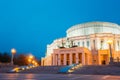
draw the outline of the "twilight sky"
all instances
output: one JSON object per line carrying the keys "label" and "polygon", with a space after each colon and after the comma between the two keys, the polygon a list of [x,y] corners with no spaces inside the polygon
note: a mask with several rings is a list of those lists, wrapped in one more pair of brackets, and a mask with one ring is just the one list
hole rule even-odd
{"label": "twilight sky", "polygon": [[14,47],[17,51],[17,53],[31,53],[37,57],[39,58],[40,57],[45,55],[46,49],[46,45],[52,43],[53,40],[57,38],[64,37],[66,36],[66,30],[72,26],[73,25],[85,22],[96,21],[104,21],[113,22],[119,24],[120,24],[120,0],[0,0],[0,52],[9,52],[10,54],[10,49]]}

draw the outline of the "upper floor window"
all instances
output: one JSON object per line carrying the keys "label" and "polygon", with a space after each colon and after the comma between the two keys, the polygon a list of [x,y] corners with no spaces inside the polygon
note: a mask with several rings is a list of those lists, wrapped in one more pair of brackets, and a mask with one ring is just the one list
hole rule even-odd
{"label": "upper floor window", "polygon": [[83,46],[84,48],[84,40],[82,44]]}
{"label": "upper floor window", "polygon": [[119,41],[117,41],[117,44],[119,48]]}
{"label": "upper floor window", "polygon": [[80,46],[80,42],[78,42],[78,46]]}
{"label": "upper floor window", "polygon": [[99,49],[103,49],[103,45],[104,41],[102,39],[101,41],[100,45],[101,43],[101,48]]}
{"label": "upper floor window", "polygon": [[93,40],[93,45],[95,50],[95,40]]}
{"label": "upper floor window", "polygon": [[89,41],[87,41],[87,47],[89,47]]}

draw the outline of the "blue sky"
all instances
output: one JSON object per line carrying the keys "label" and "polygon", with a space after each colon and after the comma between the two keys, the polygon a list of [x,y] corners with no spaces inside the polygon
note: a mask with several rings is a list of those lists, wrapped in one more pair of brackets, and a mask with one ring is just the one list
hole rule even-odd
{"label": "blue sky", "polygon": [[44,56],[46,51],[46,45],[52,43],[52,42],[54,39],[66,36],[66,30],[72,26],[73,25],[85,22],[96,21],[104,21],[113,22],[119,24],[120,24],[120,0],[1,0],[0,3],[0,52],[9,52],[10,54],[10,49],[12,48],[16,48],[17,52],[20,53],[31,53],[38,57]]}

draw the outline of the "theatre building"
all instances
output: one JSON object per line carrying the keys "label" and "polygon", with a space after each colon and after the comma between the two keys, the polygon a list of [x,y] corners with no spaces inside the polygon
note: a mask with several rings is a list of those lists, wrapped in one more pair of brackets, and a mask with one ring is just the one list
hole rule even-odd
{"label": "theatre building", "polygon": [[66,32],[67,33],[66,37],[57,39],[53,41],[54,42],[48,45],[47,44],[47,49],[46,54],[44,58],[42,58],[42,66],[51,66],[64,65],[68,65],[77,63],[81,63],[83,65],[105,65],[109,64],[110,60],[110,57],[114,58],[113,59],[113,61],[115,61],[119,60],[120,56],[120,27],[118,24],[107,22],[87,22],[89,23],[84,23],[75,25],[69,28]]}

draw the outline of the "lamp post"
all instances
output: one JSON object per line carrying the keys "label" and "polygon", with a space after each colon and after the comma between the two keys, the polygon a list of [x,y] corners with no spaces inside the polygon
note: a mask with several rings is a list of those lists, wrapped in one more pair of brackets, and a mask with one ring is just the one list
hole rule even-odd
{"label": "lamp post", "polygon": [[113,64],[113,60],[112,53],[112,47],[111,49],[112,40],[108,40],[107,42],[109,46],[110,54],[110,60],[109,64]]}
{"label": "lamp post", "polygon": [[11,50],[12,55],[11,60],[11,65],[15,64],[13,63],[14,55],[16,54],[16,50],[14,48],[12,49]]}
{"label": "lamp post", "polygon": [[29,55],[29,58],[32,59],[33,59],[33,55]]}

